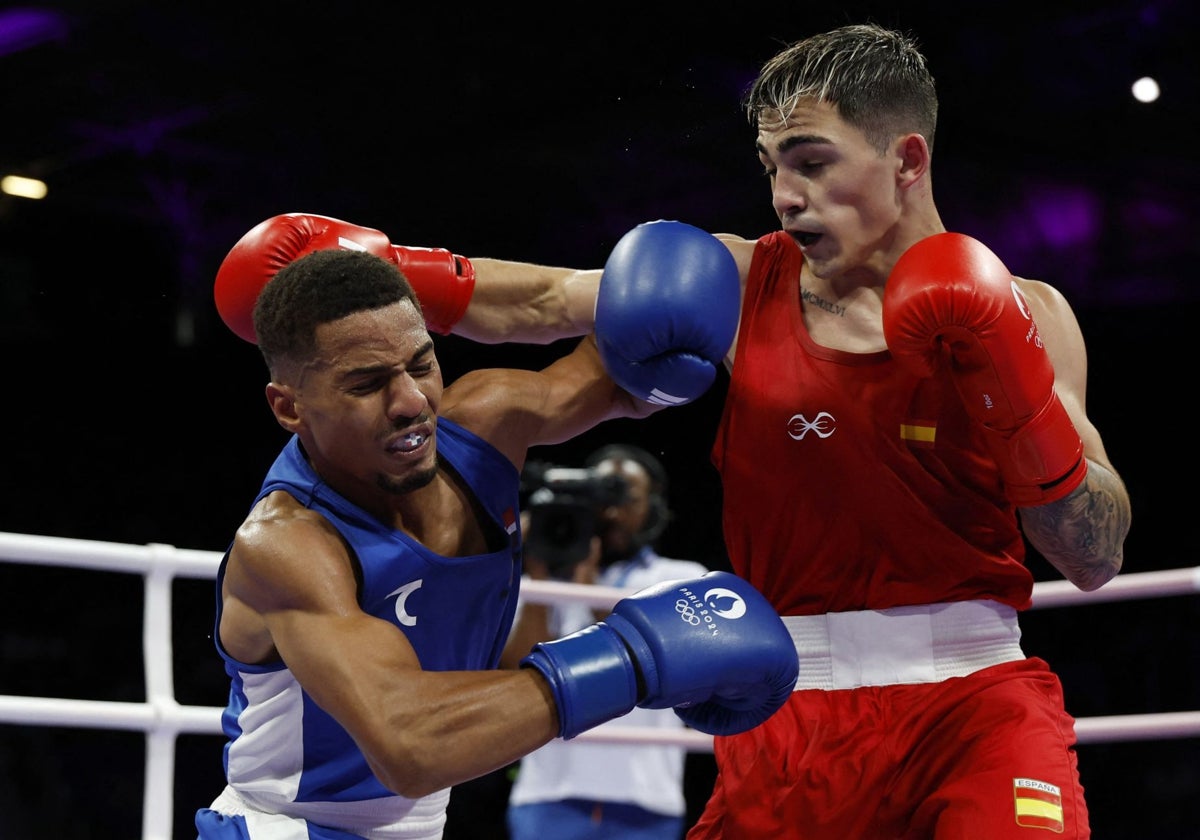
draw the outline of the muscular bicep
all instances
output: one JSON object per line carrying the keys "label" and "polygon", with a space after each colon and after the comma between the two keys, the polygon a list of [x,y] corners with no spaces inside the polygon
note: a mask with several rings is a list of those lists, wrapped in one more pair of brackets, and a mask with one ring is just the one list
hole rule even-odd
{"label": "muscular bicep", "polygon": [[[400,628],[362,611],[358,603],[359,579],[350,551],[328,520],[299,506],[285,494],[274,494],[264,511],[260,510],[239,532],[226,574],[227,608],[238,607],[243,613],[243,628],[256,626],[245,622],[245,614],[254,615],[265,638],[254,641],[259,653],[269,649],[268,658],[283,662],[309,697],[347,731],[381,778],[399,778],[407,762],[397,756],[407,753],[405,737],[419,737],[419,727],[410,722],[422,720],[429,705],[418,657]],[[236,638],[226,638],[226,646],[233,655]]]}
{"label": "muscular bicep", "polygon": [[1086,411],[1087,359],[1085,341],[1075,315],[1062,293],[1041,281],[1021,280],[1021,288],[1030,304],[1031,310],[1055,373],[1055,390],[1068,413],[1083,443],[1085,455],[1090,459],[1111,468],[1100,434],[1089,418]]}
{"label": "muscular bicep", "polygon": [[[232,656],[251,664],[282,660],[307,690],[317,699],[332,669],[352,671],[369,648],[387,649],[399,667],[416,667],[417,660],[406,640],[393,626],[362,613],[358,603],[360,581],[354,559],[339,533],[321,516],[300,506],[285,493],[274,494],[263,502],[237,534],[225,574],[222,643]],[[365,635],[372,639],[371,645],[360,644]]]}
{"label": "muscular bicep", "polygon": [[644,417],[663,408],[637,399],[616,385],[605,371],[593,338],[589,335],[580,340],[575,349],[540,371],[504,369],[477,370],[463,376],[447,389],[443,402],[442,414],[478,434],[506,455],[520,468],[530,446],[560,443],[584,432],[606,420],[624,417]]}

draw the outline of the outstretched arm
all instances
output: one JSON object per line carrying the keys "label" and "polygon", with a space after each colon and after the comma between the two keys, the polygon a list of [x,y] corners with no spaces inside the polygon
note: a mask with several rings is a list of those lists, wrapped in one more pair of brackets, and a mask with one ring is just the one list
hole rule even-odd
{"label": "outstretched arm", "polygon": [[[313,251],[338,248],[368,251],[397,264],[414,287],[431,330],[440,334],[453,334],[481,343],[549,344],[561,339],[586,335],[593,330],[602,269],[575,269],[488,258],[467,258],[445,249],[393,244],[384,232],[330,217],[307,213],[284,213],[262,221],[241,237],[221,263],[213,290],[218,313],[234,333],[254,344],[252,311],[261,288],[285,265]],[[753,242],[739,252],[729,242],[737,237],[719,236],[735,254],[744,277]],[[670,286],[669,273],[662,278],[664,286]]]}
{"label": "outstretched arm", "polygon": [[[471,258],[475,273],[474,293],[461,319],[453,328],[454,334],[482,343],[513,342],[547,344],[566,337],[579,336],[591,332],[595,323],[602,269],[572,269],[493,259]],[[711,290],[680,278],[684,265],[669,271],[671,259],[682,258],[688,270],[696,270],[684,248],[677,250],[667,249],[658,266],[660,280],[657,284],[667,297],[678,300],[677,295],[708,294]],[[732,254],[738,274],[739,295],[753,257],[755,242],[733,234],[713,234]],[[734,349],[731,342],[726,364],[731,365]],[[654,257],[638,256],[640,262],[652,261]],[[679,229],[679,224],[671,222],[663,227]]]}
{"label": "outstretched arm", "polygon": [[[355,568],[343,539],[329,523],[282,492],[265,498],[236,536],[222,585],[225,605],[219,632],[225,650],[245,662],[264,663],[282,660],[311,697],[351,735],[378,779],[391,791],[417,798],[502,767],[558,736],[569,737],[639,707],[675,708],[686,721],[714,735],[742,732],[774,713],[790,695],[798,673],[795,649],[785,626],[762,596],[747,583],[723,571],[660,585],[625,598],[615,607],[619,614],[563,639],[539,643],[517,670],[425,671],[404,633],[394,625],[362,612],[358,604]],[[707,620],[689,623],[678,618],[681,601]]]}
{"label": "outstretched arm", "polygon": [[563,338],[583,335],[591,331],[600,271],[582,271],[489,259],[472,260],[445,249],[393,244],[383,231],[312,213],[285,213],[264,220],[245,233],[224,258],[214,281],[214,296],[219,315],[235,334],[254,344],[252,312],[261,289],[282,267],[316,250],[339,249],[367,251],[395,263],[411,283],[421,304],[429,329],[440,334],[454,333],[482,343],[518,342],[544,345]]}
{"label": "outstretched arm", "polygon": [[592,331],[601,270],[579,270],[484,258],[472,258],[476,277],[474,293],[461,319],[453,328],[452,333],[481,343],[517,342],[531,344],[548,344],[563,338],[584,335]]}
{"label": "outstretched arm", "polygon": [[520,468],[530,446],[556,444],[576,436],[609,419],[643,417],[663,407],[686,404],[708,391],[736,331],[739,303],[738,267],[725,246],[710,234],[686,224],[661,221],[640,225],[621,238],[597,279],[598,291],[594,331],[580,340],[574,351],[537,373],[520,370],[475,370],[461,376],[445,393],[442,411],[493,444]]}

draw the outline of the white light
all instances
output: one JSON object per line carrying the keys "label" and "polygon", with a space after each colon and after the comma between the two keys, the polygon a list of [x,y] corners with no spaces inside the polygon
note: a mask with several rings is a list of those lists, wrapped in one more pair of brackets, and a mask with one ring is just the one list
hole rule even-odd
{"label": "white light", "polygon": [[1134,98],[1140,102],[1147,103],[1155,101],[1159,98],[1160,90],[1158,83],[1152,77],[1142,77],[1133,83],[1131,90]]}
{"label": "white light", "polygon": [[42,181],[35,179],[13,175],[8,175],[0,179],[0,191],[13,196],[32,199],[43,199],[47,193],[47,185]]}

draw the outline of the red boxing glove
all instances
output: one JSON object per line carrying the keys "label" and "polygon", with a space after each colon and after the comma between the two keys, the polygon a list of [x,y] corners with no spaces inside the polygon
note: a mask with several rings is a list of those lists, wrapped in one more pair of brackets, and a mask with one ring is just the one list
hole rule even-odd
{"label": "red boxing glove", "polygon": [[927,377],[947,361],[967,412],[984,425],[1010,501],[1022,506],[1046,504],[1066,496],[1082,482],[1088,469],[1080,437],[1054,389],[1054,371],[1022,292],[999,258],[980,242],[962,234],[942,232],[912,245],[899,259],[888,278],[883,303],[883,329],[886,342],[896,361],[919,375]]}
{"label": "red boxing glove", "polygon": [[428,329],[447,335],[465,312],[474,289],[475,275],[470,261],[443,249],[396,246],[380,231],[313,214],[291,213],[269,218],[248,231],[233,247],[220,266],[214,285],[216,307],[223,321],[236,335],[255,344],[252,315],[255,302],[264,285],[285,265],[311,252],[333,248],[364,250],[395,263],[412,285],[421,304]]}

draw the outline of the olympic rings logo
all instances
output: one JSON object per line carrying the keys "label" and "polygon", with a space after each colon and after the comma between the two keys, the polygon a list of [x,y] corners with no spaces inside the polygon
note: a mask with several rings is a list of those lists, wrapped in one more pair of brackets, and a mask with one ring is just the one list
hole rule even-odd
{"label": "olympic rings logo", "polygon": [[680,614],[683,621],[693,626],[699,625],[702,621],[694,609],[688,601],[684,599],[678,599],[675,606],[676,612]]}

